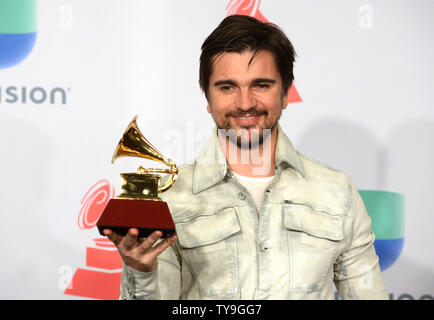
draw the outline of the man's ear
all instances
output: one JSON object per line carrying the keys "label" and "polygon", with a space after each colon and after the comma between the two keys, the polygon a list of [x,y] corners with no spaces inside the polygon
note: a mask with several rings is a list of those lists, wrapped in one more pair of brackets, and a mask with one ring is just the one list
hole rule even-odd
{"label": "man's ear", "polygon": [[207,107],[207,111],[210,113],[212,113],[212,110],[209,102],[208,101]]}
{"label": "man's ear", "polygon": [[288,92],[283,96],[282,97],[282,110],[286,109],[286,107],[287,107],[289,103],[288,102]]}

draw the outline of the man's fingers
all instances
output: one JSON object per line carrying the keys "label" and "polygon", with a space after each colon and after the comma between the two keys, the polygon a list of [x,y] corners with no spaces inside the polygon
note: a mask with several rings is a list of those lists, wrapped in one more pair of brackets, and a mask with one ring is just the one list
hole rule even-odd
{"label": "man's fingers", "polygon": [[149,237],[143,239],[143,241],[138,248],[140,253],[143,254],[145,253],[153,247],[156,242],[160,239],[163,234],[161,231],[157,230],[153,232],[148,236]]}
{"label": "man's fingers", "polygon": [[110,229],[104,229],[103,231],[104,235],[108,237],[109,239],[110,240],[117,246],[121,243],[124,237],[123,236],[116,233]]}
{"label": "man's fingers", "polygon": [[162,234],[162,232],[158,230],[157,230],[153,232],[146,238],[144,240],[140,245],[143,251],[147,251],[149,249],[161,238]]}
{"label": "man's fingers", "polygon": [[148,237],[143,239],[138,237],[139,231],[135,228],[131,228],[125,236],[120,235],[116,233],[110,229],[104,229],[103,231],[104,235],[108,237],[117,247],[120,246],[125,250],[131,250],[135,245],[139,245],[139,250],[143,253],[149,251],[153,256],[157,256],[166,249],[174,242],[177,240],[176,235],[172,235],[160,242],[156,246],[155,244],[161,237],[163,233],[161,231],[157,230],[151,233]]}
{"label": "man's fingers", "polygon": [[177,236],[175,235],[171,235],[171,236],[165,239],[159,243],[150,250],[152,250],[151,252],[154,257],[156,257],[159,255],[177,240]]}
{"label": "man's fingers", "polygon": [[125,249],[129,249],[134,246],[137,243],[138,239],[139,230],[135,228],[130,228],[124,239],[123,245]]}

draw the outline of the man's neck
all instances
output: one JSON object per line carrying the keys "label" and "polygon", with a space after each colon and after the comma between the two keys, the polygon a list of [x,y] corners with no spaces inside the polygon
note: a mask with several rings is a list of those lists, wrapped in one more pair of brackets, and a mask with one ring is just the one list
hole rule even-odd
{"label": "man's neck", "polygon": [[273,128],[270,134],[265,137],[262,143],[252,148],[242,148],[237,146],[226,137],[219,135],[219,141],[225,153],[226,159],[229,166],[232,171],[240,175],[250,177],[267,177],[275,175],[275,152],[278,132],[277,126]]}

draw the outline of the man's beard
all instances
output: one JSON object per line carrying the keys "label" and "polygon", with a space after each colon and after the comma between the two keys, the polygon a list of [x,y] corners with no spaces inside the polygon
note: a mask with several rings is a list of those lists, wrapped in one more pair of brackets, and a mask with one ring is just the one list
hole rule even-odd
{"label": "man's beard", "polygon": [[[231,127],[229,119],[228,120],[223,124],[219,124],[216,120],[213,113],[212,115],[217,127],[219,133],[222,137],[226,137],[231,143],[235,144],[238,148],[243,149],[253,149],[263,145],[264,141],[268,138],[277,125],[279,118],[280,120],[281,112],[270,128],[258,128],[260,129],[246,127],[242,127],[237,130]],[[252,116],[257,116],[264,115],[265,117],[269,116],[267,111],[259,111],[252,108],[247,111],[243,111],[239,110],[235,112],[225,114],[225,119],[228,119],[231,117],[242,117],[247,115]]]}

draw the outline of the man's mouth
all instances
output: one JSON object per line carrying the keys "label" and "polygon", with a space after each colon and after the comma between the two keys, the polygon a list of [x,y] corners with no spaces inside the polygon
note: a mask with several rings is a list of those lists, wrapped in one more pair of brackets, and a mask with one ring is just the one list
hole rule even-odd
{"label": "man's mouth", "polygon": [[253,115],[251,116],[239,116],[236,118],[243,119],[252,119],[258,116],[259,115]]}
{"label": "man's mouth", "polygon": [[240,126],[244,127],[248,127],[253,126],[258,124],[261,118],[266,113],[248,113],[246,114],[235,114],[231,115],[231,116],[235,122],[236,123]]}

